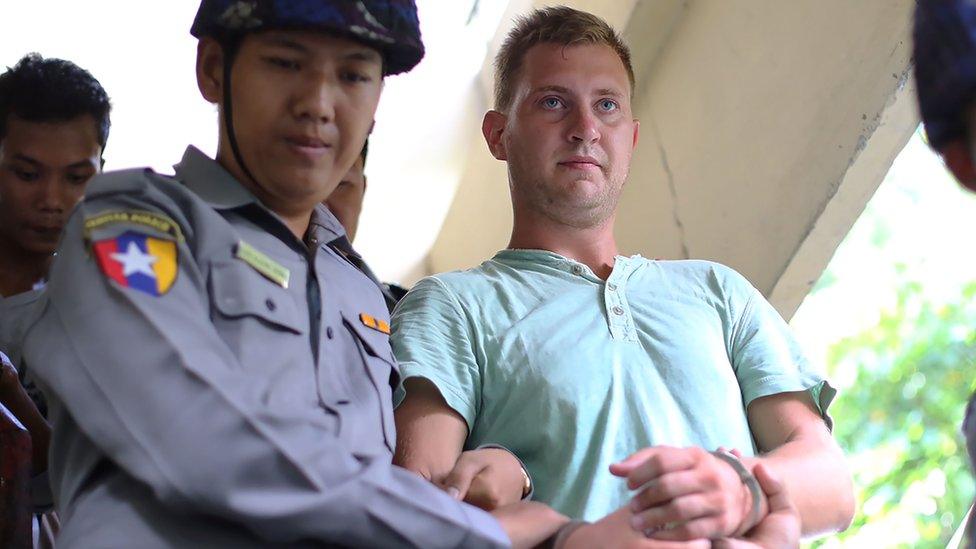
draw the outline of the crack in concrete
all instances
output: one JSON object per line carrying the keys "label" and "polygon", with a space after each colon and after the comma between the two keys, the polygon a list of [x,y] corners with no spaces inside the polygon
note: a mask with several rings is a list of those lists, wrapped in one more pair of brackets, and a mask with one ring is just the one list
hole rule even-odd
{"label": "crack in concrete", "polygon": [[686,234],[683,222],[681,221],[679,212],[677,191],[674,179],[674,175],[669,165],[667,152],[655,121],[651,118],[650,123],[651,129],[655,139],[663,168],[667,176],[668,187],[672,198],[672,214],[675,225],[678,230],[680,243],[684,259],[690,259],[690,253],[686,238]]}

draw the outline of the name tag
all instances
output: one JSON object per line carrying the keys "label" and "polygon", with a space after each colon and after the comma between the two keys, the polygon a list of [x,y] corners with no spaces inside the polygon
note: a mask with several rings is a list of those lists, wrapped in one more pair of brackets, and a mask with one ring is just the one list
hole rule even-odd
{"label": "name tag", "polygon": [[235,248],[235,257],[247,264],[264,277],[283,288],[287,289],[290,277],[290,271],[285,267],[257,249],[242,240],[238,242]]}

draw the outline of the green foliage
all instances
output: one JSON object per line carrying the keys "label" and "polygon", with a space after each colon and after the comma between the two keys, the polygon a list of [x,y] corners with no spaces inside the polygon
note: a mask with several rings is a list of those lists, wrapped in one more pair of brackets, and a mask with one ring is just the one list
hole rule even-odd
{"label": "green foliage", "polygon": [[831,409],[837,438],[851,458],[860,509],[850,529],[837,538],[846,545],[857,546],[858,533],[873,523],[914,521],[915,539],[898,540],[897,546],[944,548],[973,500],[974,488],[960,427],[966,402],[974,389],[976,352],[976,283],[964,288],[955,303],[936,305],[927,300],[919,283],[907,280],[897,289],[897,306],[882,313],[878,325],[831,345],[828,356],[828,371],[834,379],[855,377],[852,385],[841,392]]}

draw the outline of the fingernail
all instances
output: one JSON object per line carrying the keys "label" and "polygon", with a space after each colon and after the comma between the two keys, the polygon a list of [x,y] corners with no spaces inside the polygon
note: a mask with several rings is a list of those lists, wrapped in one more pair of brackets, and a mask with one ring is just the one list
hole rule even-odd
{"label": "fingernail", "polygon": [[644,523],[643,519],[639,516],[631,516],[630,523],[634,530],[641,532],[644,530]]}
{"label": "fingernail", "polygon": [[456,487],[450,486],[452,487],[448,487],[447,492],[452,498],[456,500],[460,500],[460,492]]}

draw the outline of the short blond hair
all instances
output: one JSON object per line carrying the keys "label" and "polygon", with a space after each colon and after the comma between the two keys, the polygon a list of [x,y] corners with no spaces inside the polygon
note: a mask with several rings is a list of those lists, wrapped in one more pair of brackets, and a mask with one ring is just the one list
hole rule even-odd
{"label": "short blond hair", "polygon": [[567,46],[582,44],[600,44],[607,45],[617,53],[626,70],[632,94],[635,84],[630,51],[618,33],[604,20],[592,14],[564,6],[556,6],[539,9],[526,16],[517,18],[514,28],[510,31],[495,58],[495,77],[494,94],[495,108],[501,111],[508,110],[513,99],[513,85],[526,54],[531,47],[541,43],[552,43]]}

